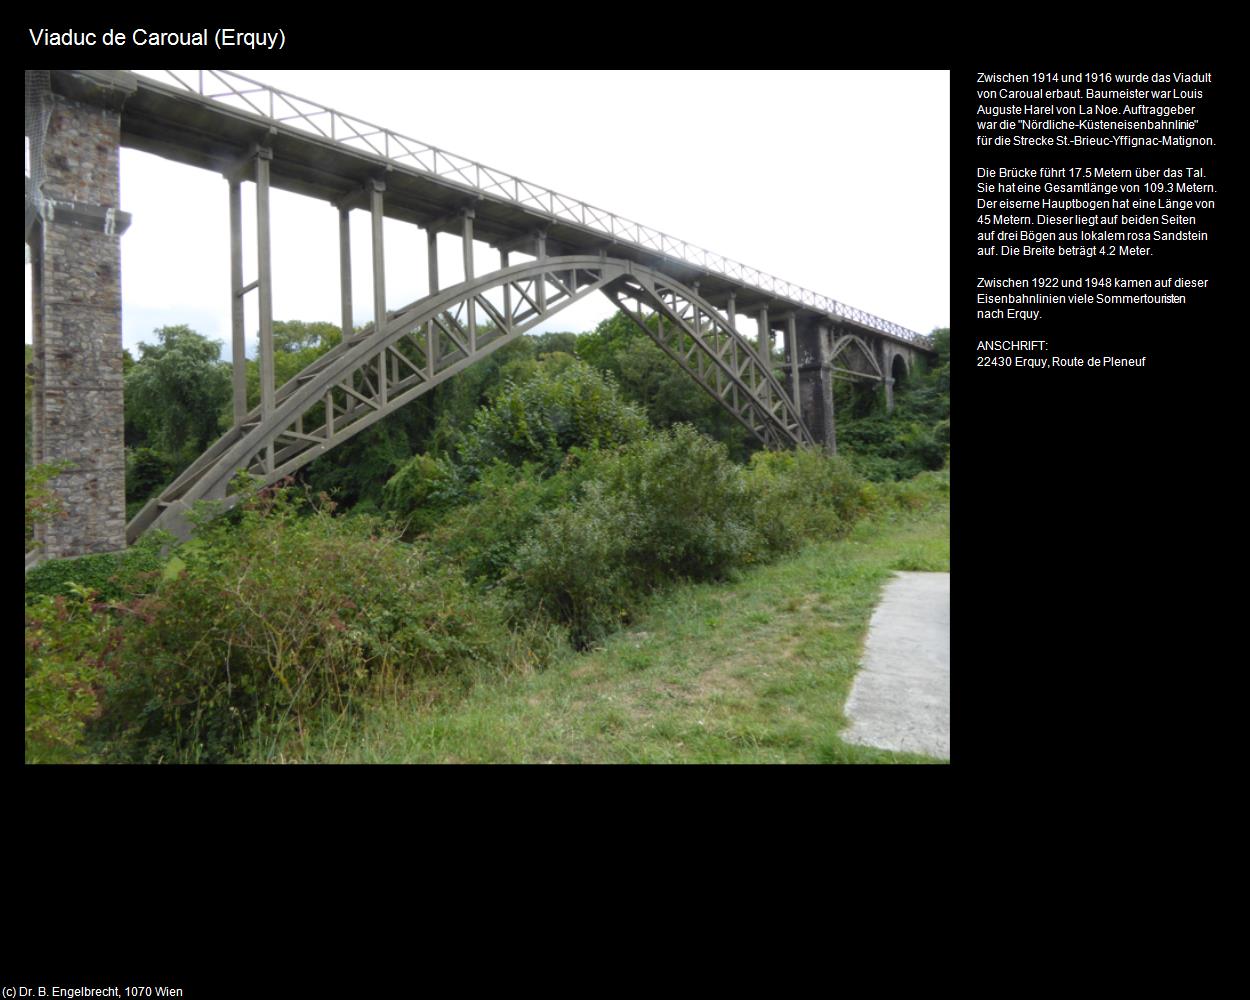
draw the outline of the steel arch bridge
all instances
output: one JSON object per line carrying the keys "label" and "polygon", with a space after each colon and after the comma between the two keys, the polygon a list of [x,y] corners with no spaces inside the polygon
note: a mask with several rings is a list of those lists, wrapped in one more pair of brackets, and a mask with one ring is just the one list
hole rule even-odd
{"label": "steel arch bridge", "polygon": [[[241,468],[266,485],[288,475],[571,305],[598,291],[611,300],[766,447],[835,446],[832,383],[844,377],[881,385],[891,406],[893,380],[932,350],[927,337],[674,237],[500,171],[232,73],[213,71],[120,72],[116,71],[27,71],[26,130],[31,143],[31,175],[27,181],[26,234],[35,271],[35,462],[72,457],[81,469],[66,489],[80,509],[99,515],[80,495],[112,491],[102,516],[83,516],[84,530],[47,534],[46,555],[114,550],[152,527],[188,534],[187,510],[198,500],[231,501],[231,482]],[[227,181],[231,247],[234,425],[121,531],[117,479],[121,415],[119,240],[130,220],[117,203],[117,150],[124,145],[222,173]],[[269,198],[273,186],[328,201],[338,210],[343,340],[281,387],[274,384]],[[427,233],[429,294],[397,311],[386,309],[384,217],[419,225]],[[349,215],[367,209],[372,219],[373,322],[358,332],[353,325]],[[246,402],[244,298],[254,291],[258,296],[261,403],[250,409]],[[450,232],[462,240],[465,281],[440,288],[437,235]],[[243,183],[255,186],[256,278],[243,282]],[[475,275],[474,241],[489,243],[500,255],[496,271]],[[93,373],[58,370],[66,356],[95,358]],[[737,328],[739,314],[755,315],[754,343]],[[785,335],[785,361],[773,356],[774,334]],[[95,269],[95,284],[79,288],[84,263]],[[512,252],[531,259],[511,264]]]}

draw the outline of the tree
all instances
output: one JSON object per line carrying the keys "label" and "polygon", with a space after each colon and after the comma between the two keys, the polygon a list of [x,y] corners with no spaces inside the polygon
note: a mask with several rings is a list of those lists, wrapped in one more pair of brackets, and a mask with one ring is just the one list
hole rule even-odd
{"label": "tree", "polygon": [[184,324],[156,329],[157,344],[139,344],[140,356],[125,378],[125,404],[128,423],[135,434],[170,458],[186,461],[203,451],[221,432],[221,414],[231,395],[230,368],[220,360],[221,343],[210,340]]}
{"label": "tree", "polygon": [[680,423],[691,423],[700,431],[726,444],[732,457],[743,459],[750,447],[747,433],[740,423],[642,332],[630,317],[620,311],[600,323],[593,332],[577,338],[576,354],[597,369],[612,373],[624,397],[643,406],[654,426],[665,428]]}
{"label": "tree", "polygon": [[459,452],[471,476],[478,475],[497,459],[517,467],[526,462],[537,462],[545,476],[556,473],[571,447],[611,447],[639,439],[647,433],[650,427],[643,409],[621,397],[612,375],[597,371],[582,361],[563,363],[562,355],[552,354],[547,362],[540,362],[528,380],[520,384],[508,382],[489,404],[477,411]]}
{"label": "tree", "polygon": [[[282,386],[310,364],[340,342],[342,337],[341,328],[331,323],[320,321],[308,322],[292,320],[273,322],[274,378],[275,389]],[[246,361],[248,408],[258,406],[260,402],[259,360],[254,358]],[[224,417],[228,421],[232,419],[232,413],[227,412]]]}

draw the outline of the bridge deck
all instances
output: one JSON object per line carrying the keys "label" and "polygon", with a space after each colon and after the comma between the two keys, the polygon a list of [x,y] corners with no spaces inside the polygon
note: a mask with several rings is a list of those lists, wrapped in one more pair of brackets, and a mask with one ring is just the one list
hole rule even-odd
{"label": "bridge deck", "polygon": [[[788,284],[787,290],[815,300],[813,305],[751,283],[751,269],[740,279],[609,234],[567,218],[504,198],[440,173],[431,173],[345,143],[342,138],[323,137],[263,115],[247,112],[178,86],[123,72],[52,71],[53,88],[71,94],[97,77],[122,78],[137,88],[124,102],[121,124],[121,144],[186,164],[223,173],[232,170],[255,144],[273,148],[269,182],[277,188],[337,203],[362,189],[370,180],[385,180],[384,215],[408,223],[460,232],[456,214],[463,208],[475,209],[474,237],[495,247],[523,248],[516,242],[539,228],[547,232],[547,252],[552,255],[605,253],[659,268],[686,285],[697,281],[704,297],[722,308],[733,291],[738,312],[748,313],[766,305],[774,321],[793,311],[797,317],[826,317],[928,351],[925,337]],[[526,182],[444,153],[446,162],[462,162],[479,171],[464,173],[468,181],[480,183],[481,170],[512,185]],[[535,189],[578,209],[598,211],[534,185]],[[339,115],[311,102],[299,102],[315,115]],[[367,123],[340,114],[337,120],[358,129]],[[376,133],[397,141],[405,138],[379,129]]]}

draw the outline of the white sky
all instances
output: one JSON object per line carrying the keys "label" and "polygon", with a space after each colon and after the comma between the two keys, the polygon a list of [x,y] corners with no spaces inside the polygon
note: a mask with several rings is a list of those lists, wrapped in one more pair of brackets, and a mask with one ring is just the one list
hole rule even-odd
{"label": "white sky", "polygon": [[[540,184],[924,333],[949,323],[949,72],[441,71],[248,71],[245,75]],[[223,357],[229,357],[229,244],[226,182],[220,176],[124,148],[121,158],[121,205],[134,219],[122,240],[123,340],[132,352],[161,325],[184,323],[223,343]],[[337,211],[327,203],[274,190],[272,194],[274,318],[339,322]],[[426,236],[416,227],[388,219],[385,226],[387,306],[395,308],[426,294]],[[368,212],[353,212],[353,300],[357,324],[372,319]],[[560,313],[541,329],[589,331],[615,307],[598,295]],[[244,185],[245,283],[254,279],[254,187]],[[462,280],[458,239],[440,236],[442,285]],[[475,249],[478,274],[497,267],[497,255],[481,242]],[[256,294],[247,295],[249,355],[255,352]],[[31,341],[29,265],[27,269],[25,342]],[[753,334],[755,325],[743,316],[738,327]]]}

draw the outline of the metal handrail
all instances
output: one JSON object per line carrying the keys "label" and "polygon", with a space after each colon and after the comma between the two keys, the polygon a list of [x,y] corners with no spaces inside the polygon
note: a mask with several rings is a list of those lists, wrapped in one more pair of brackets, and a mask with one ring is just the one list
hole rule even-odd
{"label": "metal handrail", "polygon": [[644,225],[480,163],[230,71],[217,70],[137,71],[145,76],[165,74],[188,91],[272,121],[299,128],[348,147],[440,178],[444,181],[543,212],[555,220],[568,221],[669,258],[713,271],[786,299],[926,347],[930,346],[932,338]]}

